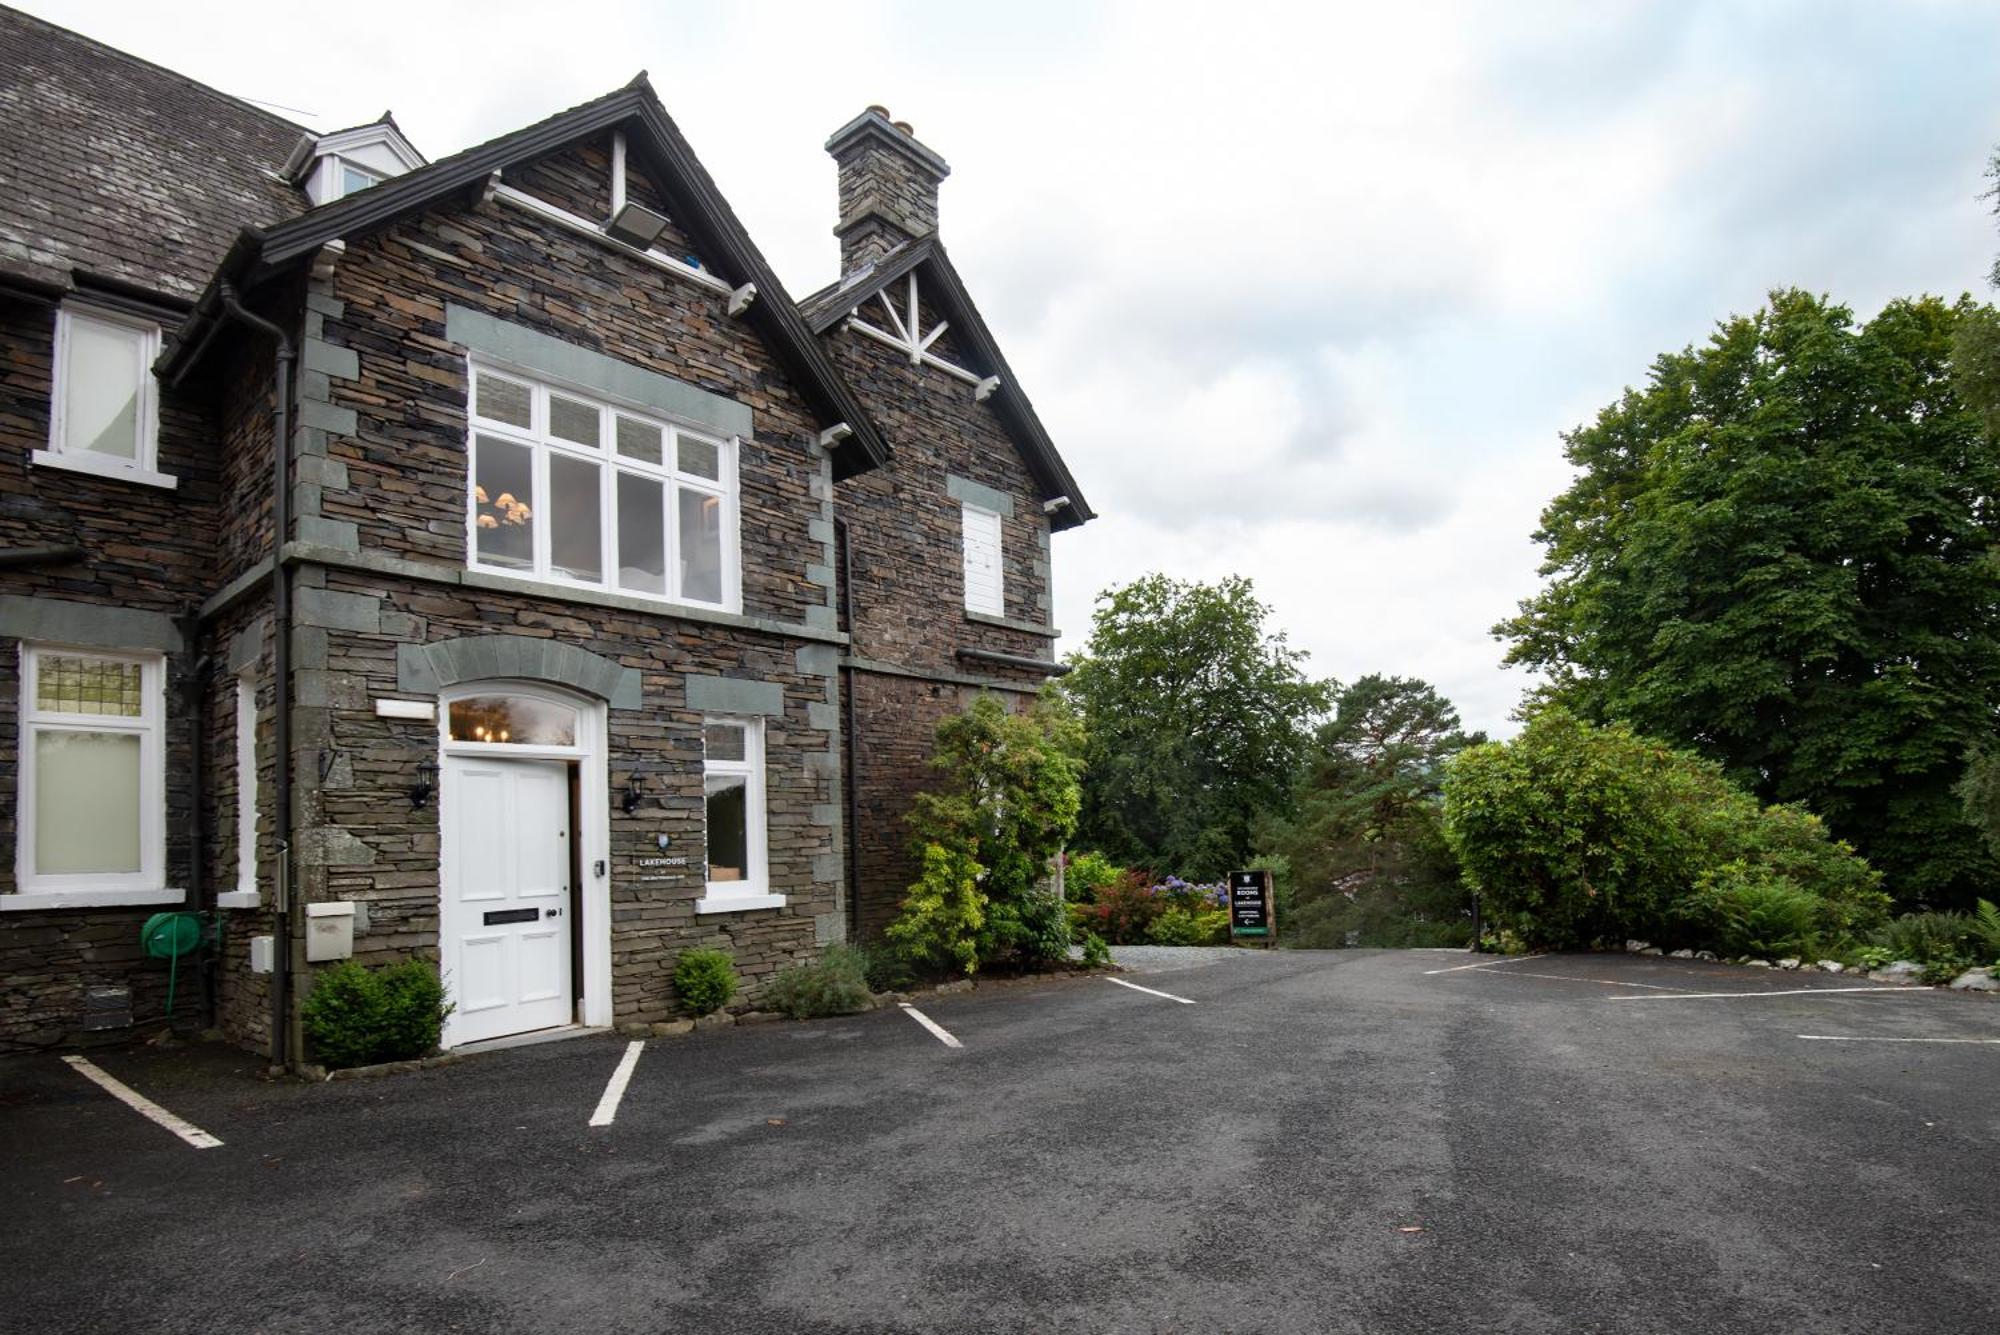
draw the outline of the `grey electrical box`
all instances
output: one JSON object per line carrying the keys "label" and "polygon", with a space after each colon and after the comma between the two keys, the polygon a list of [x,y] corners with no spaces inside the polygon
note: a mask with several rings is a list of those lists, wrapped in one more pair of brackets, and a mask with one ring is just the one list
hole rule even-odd
{"label": "grey electrical box", "polygon": [[131,996],[129,987],[108,986],[85,988],[80,1028],[87,1032],[129,1027],[133,1024]]}

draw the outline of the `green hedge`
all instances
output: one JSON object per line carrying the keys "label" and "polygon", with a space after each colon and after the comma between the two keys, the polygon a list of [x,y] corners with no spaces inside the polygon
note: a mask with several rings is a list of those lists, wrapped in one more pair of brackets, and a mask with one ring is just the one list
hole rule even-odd
{"label": "green hedge", "polygon": [[1558,708],[1540,713],[1514,740],[1470,748],[1452,761],[1444,783],[1446,836],[1469,884],[1482,894],[1490,919],[1534,944],[1559,949],[1616,944],[1635,937],[1670,946],[1743,947],[1728,953],[1805,953],[1845,946],[1879,929],[1890,907],[1878,874],[1808,812],[1785,806],[1765,807],[1726,780],[1719,766],[1618,725],[1593,726]]}

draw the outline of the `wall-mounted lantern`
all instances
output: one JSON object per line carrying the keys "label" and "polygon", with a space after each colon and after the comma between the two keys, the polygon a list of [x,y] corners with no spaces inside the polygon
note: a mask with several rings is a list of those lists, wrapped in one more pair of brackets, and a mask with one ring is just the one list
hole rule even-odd
{"label": "wall-mounted lantern", "polygon": [[413,810],[421,810],[429,803],[434,793],[436,777],[439,773],[439,767],[436,763],[424,762],[417,765],[417,780],[408,788],[408,794]]}
{"label": "wall-mounted lantern", "polygon": [[644,800],[643,774],[636,768],[628,774],[627,784],[621,796],[621,808],[628,815],[636,811]]}

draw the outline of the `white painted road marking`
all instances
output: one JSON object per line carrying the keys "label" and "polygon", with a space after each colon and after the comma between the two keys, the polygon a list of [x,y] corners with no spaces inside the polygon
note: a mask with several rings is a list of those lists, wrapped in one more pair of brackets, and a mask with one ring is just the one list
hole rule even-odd
{"label": "white painted road marking", "polygon": [[81,1074],[145,1117],[170,1131],[197,1149],[221,1147],[222,1141],[163,1108],[116,1079],[83,1057],[66,1054],[62,1059]]}
{"label": "white painted road marking", "polygon": [[962,1048],[962,1044],[957,1038],[909,1003],[898,1003],[901,1009],[948,1047]]}
{"label": "white painted road marking", "polygon": [[1192,1000],[1161,991],[1148,988],[1124,981],[1120,979],[1107,977],[1107,981],[1129,989],[1182,1004],[1196,1004]]}
{"label": "white painted road marking", "polygon": [[1581,983],[1590,985],[1618,987],[1662,992],[1685,993],[1690,989],[1669,986],[1599,979],[1567,975],[1550,975],[1518,970],[1508,970],[1503,976]]}
{"label": "white painted road marking", "polygon": [[1505,964],[1528,961],[1545,957],[1543,953],[1525,956],[1481,961],[1475,963],[1425,971],[1425,976],[1477,969],[1491,969]]}
{"label": "white painted road marking", "polygon": [[1803,1040],[1849,1042],[1918,1043],[1979,1044],[2000,1045],[2000,1038],[1922,1037],[1895,1037],[1800,1034],[1795,1037]]}
{"label": "white painted road marking", "polygon": [[613,1123],[615,1116],[644,1046],[644,1040],[630,1042],[613,1073],[589,1121],[588,1126],[607,1126]]}
{"label": "white painted road marking", "polygon": [[1907,989],[1884,985],[1868,987],[1787,989],[1743,992],[1685,992],[1673,997],[1609,998],[1614,1001],[1760,998],[1808,995],[1870,994],[1886,996],[1913,997],[1927,995],[1931,989]]}

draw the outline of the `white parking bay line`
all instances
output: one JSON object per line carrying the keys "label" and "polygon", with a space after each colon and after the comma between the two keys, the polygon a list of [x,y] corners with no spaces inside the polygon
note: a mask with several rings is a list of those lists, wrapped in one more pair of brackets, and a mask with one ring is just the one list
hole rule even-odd
{"label": "white parking bay line", "polygon": [[1888,997],[1913,997],[1929,995],[1930,989],[1907,989],[1890,986],[1788,989],[1740,992],[1683,992],[1673,996],[1647,997],[1612,997],[1611,1001],[1643,1001],[1713,999],[1743,999],[1798,996],[1870,994]]}
{"label": "white parking bay line", "polygon": [[1845,1042],[1922,1043],[2000,1045],[2000,1038],[1925,1037],[1856,1036],[1802,1034],[1795,1036],[1803,1040]]}
{"label": "white parking bay line", "polygon": [[607,1126],[612,1124],[623,1096],[630,1081],[640,1055],[645,1045],[643,1040],[630,1042],[614,1071],[589,1121],[588,1126]]}
{"label": "white parking bay line", "polygon": [[901,1009],[949,1048],[963,1048],[962,1042],[915,1007],[905,1002],[899,1004]]}
{"label": "white parking bay line", "polygon": [[1129,989],[1182,1004],[1192,1005],[1197,1003],[1189,999],[1124,981],[1120,979],[1107,977],[1107,981]]}
{"label": "white parking bay line", "polygon": [[137,1112],[176,1135],[196,1149],[221,1147],[222,1141],[163,1108],[135,1091],[83,1057],[66,1054],[62,1059],[88,1079]]}
{"label": "white parking bay line", "polygon": [[1524,962],[1545,957],[1543,953],[1525,956],[1475,962],[1475,963],[1425,971],[1423,977],[1466,970],[1495,968],[1505,964]]}

